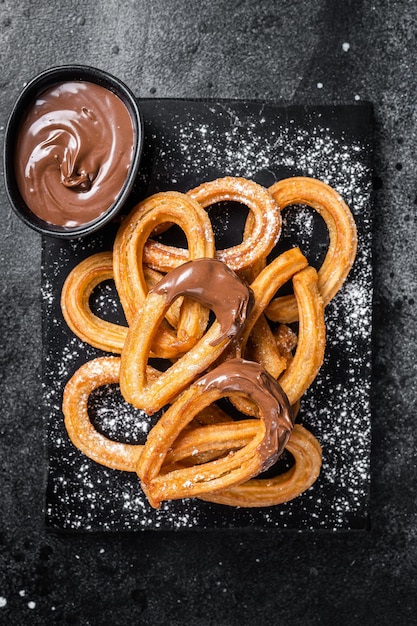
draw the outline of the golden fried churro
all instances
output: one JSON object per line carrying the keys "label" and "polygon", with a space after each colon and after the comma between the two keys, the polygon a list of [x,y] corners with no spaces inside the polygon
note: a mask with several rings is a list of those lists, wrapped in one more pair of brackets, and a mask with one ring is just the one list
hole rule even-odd
{"label": "golden fried churro", "polygon": [[[318,278],[316,270],[309,265],[303,269],[295,273],[292,279],[298,309],[299,327],[295,354],[288,362],[287,366],[279,377],[278,381],[286,394],[291,405],[293,405],[299,400],[315,379],[323,362],[326,342],[326,331],[324,317],[324,308],[321,296],[318,290]],[[247,414],[252,415],[251,403],[246,400],[242,401],[238,400],[239,410]],[[252,284],[256,302],[257,291],[256,285]],[[264,364],[272,370],[273,365]]]}
{"label": "golden fried churro", "polygon": [[[127,326],[110,322],[101,318],[92,312],[89,301],[96,286],[105,281],[113,279],[113,256],[111,252],[104,252],[92,255],[79,263],[70,273],[65,281],[61,295],[61,308],[65,321],[74,334],[90,345],[105,351],[121,354],[128,329]],[[152,288],[163,276],[149,267],[144,267],[144,274],[148,288]],[[167,313],[167,320],[173,327],[177,326],[180,313],[181,302],[177,301],[179,306],[172,306]]]}
{"label": "golden fried churro", "polygon": [[[136,472],[144,446],[116,442],[109,439],[95,429],[88,416],[88,398],[95,389],[106,384],[117,384],[119,380],[120,359],[115,357],[101,357],[88,362],[80,368],[66,385],[63,402],[63,409],[67,431],[74,445],[80,449],[86,456],[107,467],[124,471]],[[315,481],[320,469],[320,447],[316,439],[300,425],[296,425],[285,447],[295,458],[295,466],[283,474],[272,478],[251,480],[237,487],[224,489],[220,492],[200,494],[200,498],[232,506],[271,506],[292,499],[307,489]],[[259,430],[259,420],[225,421],[222,414],[222,423],[216,423],[187,430],[183,429],[175,441],[173,448],[169,449],[164,461],[162,473],[196,465],[197,460],[202,463],[211,461],[223,454],[239,450],[255,439]],[[197,419],[203,413],[197,413]]]}
{"label": "golden fried churro", "polygon": [[92,313],[89,303],[90,297],[95,287],[104,281],[113,278],[113,260],[111,251],[92,255],[78,264],[69,274],[64,284],[61,296],[61,309],[66,322],[71,330],[82,340],[99,349],[120,354],[124,344],[127,333],[127,327],[104,320]]}
{"label": "golden fried churro", "polygon": [[[170,401],[202,372],[214,363],[233,339],[238,338],[253,305],[253,297],[249,288],[221,261],[210,259],[198,259],[179,266],[167,274],[148,294],[141,311],[130,327],[122,353],[120,382],[122,394],[127,401],[151,414],[158,410]],[[150,349],[166,311],[177,298],[183,295],[202,303],[215,312],[216,319],[196,345],[174,363],[151,384],[147,379],[147,367]]]}
{"label": "golden fried churro", "polygon": [[[345,280],[355,259],[357,246],[357,235],[355,222],[351,211],[339,194],[332,188],[323,182],[313,178],[303,177],[294,177],[279,181],[270,187],[269,191],[276,201],[281,210],[291,205],[306,205],[317,211],[325,221],[329,234],[329,245],[325,259],[319,271],[319,289],[325,305],[333,298]],[[270,304],[266,312],[270,320],[289,323],[297,320],[297,306],[293,296],[284,296],[277,299]]]}
{"label": "golden fried churro", "polygon": [[[286,472],[270,478],[254,478],[242,484],[208,494],[200,495],[201,499],[224,505],[240,507],[270,507],[287,502],[299,496],[313,485],[320,473],[322,458],[320,445],[316,438],[303,426],[296,424],[285,448],[294,457],[294,465]],[[248,432],[246,436],[250,438],[254,433]],[[249,424],[247,428],[249,432]]]}
{"label": "golden fried churro", "polygon": [[[216,257],[226,263],[230,268],[239,273],[244,270],[265,259],[278,240],[281,230],[281,217],[279,208],[266,189],[257,183],[242,178],[224,177],[203,184],[187,193],[187,195],[202,206],[206,208],[214,204],[226,201],[233,201],[241,204],[249,208],[251,217],[251,227],[246,229],[242,243],[223,250],[216,250]],[[187,250],[159,244],[152,243],[145,246],[144,261],[150,266],[161,271],[167,271],[192,258]]]}
{"label": "golden fried churro", "polygon": [[111,440],[96,430],[89,418],[88,411],[88,399],[91,393],[96,389],[107,384],[119,383],[120,357],[100,357],[87,362],[81,366],[66,385],[63,397],[63,411],[65,419],[65,425],[69,436],[74,445],[80,449],[84,454],[98,463],[114,469],[132,471],[136,464],[141,451],[142,446],[121,443]]}
{"label": "golden fried churro", "polygon": [[295,296],[298,308],[299,326],[297,345],[294,356],[287,368],[280,377],[279,381],[292,405],[305,393],[315,378],[323,362],[326,342],[326,331],[324,317],[324,308],[321,296],[318,289],[318,277],[315,269],[309,266],[294,275],[293,282]]}
{"label": "golden fried churro", "polygon": [[265,259],[271,251],[278,240],[281,230],[281,217],[279,207],[268,198],[268,191],[260,185],[242,178],[224,177],[203,184],[187,193],[207,209],[211,205],[226,201],[232,201],[240,203],[249,208],[251,217],[251,226],[241,244],[222,250],[217,250],[216,256],[234,270],[238,271],[248,269],[261,259]]}
{"label": "golden fried churro", "polygon": [[[206,213],[198,203],[186,195],[178,192],[162,192],[154,195],[138,204],[119,228],[113,250],[114,277],[117,289],[128,323],[131,324],[144,302],[148,292],[143,263],[143,254],[145,245],[155,228],[162,224],[175,223],[181,228],[187,237],[190,259],[201,258],[212,258],[214,254],[214,239],[211,224]],[[207,324],[208,312],[201,304],[186,299],[182,304],[177,329],[173,330],[166,322],[163,323],[158,334],[154,339],[152,350],[153,355],[162,358],[176,358],[195,344],[202,335]]]}
{"label": "golden fried churro", "polygon": [[[251,288],[255,297],[255,305],[242,333],[242,343],[244,347],[252,335],[252,340],[250,344],[250,349],[255,344],[255,352],[260,362],[270,374],[277,378],[284,371],[287,360],[279,355],[276,343],[271,336],[273,332],[268,332],[268,328],[262,321],[260,317],[274,295],[284,284],[301,270],[307,267],[307,260],[297,247],[283,253],[266,266],[252,283]],[[253,408],[249,399],[237,399],[236,403],[241,411],[249,415],[253,415]],[[291,398],[290,404],[296,399]]]}
{"label": "golden fried churro", "polygon": [[[265,310],[276,293],[293,275],[308,265],[308,261],[298,248],[292,248],[274,259],[262,270],[251,284],[251,288],[255,297],[255,305],[245,327],[242,337],[243,344],[249,339],[251,333],[255,330],[253,338],[257,346],[257,352],[259,356],[267,357],[271,352],[271,348],[262,348],[263,344],[270,341],[271,335],[259,333],[259,323],[256,328],[256,323]],[[263,359],[262,363],[267,370],[276,377],[281,373],[285,366],[285,360],[279,359],[280,361]]]}
{"label": "golden fried churro", "polygon": [[[229,359],[204,376],[187,389],[163,415],[150,432],[137,465],[137,472],[144,490],[152,506],[158,508],[162,500],[191,497],[240,483],[270,467],[283,450],[293,429],[293,424],[289,404],[278,383],[256,363],[240,359]],[[248,395],[258,408],[258,418],[254,435],[243,447],[231,451],[226,455],[206,463],[160,472],[165,459],[178,436],[183,430],[200,411],[222,397],[226,397],[232,394]]]}

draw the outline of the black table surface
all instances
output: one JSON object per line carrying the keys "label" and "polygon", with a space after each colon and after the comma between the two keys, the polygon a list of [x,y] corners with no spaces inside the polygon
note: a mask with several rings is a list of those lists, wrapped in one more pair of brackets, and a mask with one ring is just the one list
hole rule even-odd
{"label": "black table surface", "polygon": [[23,85],[44,68],[67,63],[86,63],[109,71],[125,81],[139,98],[228,98],[268,100],[285,104],[352,104],[366,99],[374,104],[374,221],[373,226],[374,302],[370,530],[357,532],[294,532],[245,530],[120,533],[57,533],[45,529],[44,507],[47,472],[46,432],[41,400],[42,319],[41,312],[41,237],[24,226],[10,210],[1,176],[1,274],[0,547],[0,623],[15,625],[36,624],[195,624],[250,625],[259,622],[287,624],[416,624],[417,599],[417,444],[415,432],[417,322],[415,313],[417,184],[415,175],[417,123],[415,109],[417,10],[413,2],[382,0],[376,2],[308,0],[281,1],[215,0],[206,4],[189,0],[124,2],[120,0],[0,2],[1,113],[0,136],[3,143],[6,120]]}

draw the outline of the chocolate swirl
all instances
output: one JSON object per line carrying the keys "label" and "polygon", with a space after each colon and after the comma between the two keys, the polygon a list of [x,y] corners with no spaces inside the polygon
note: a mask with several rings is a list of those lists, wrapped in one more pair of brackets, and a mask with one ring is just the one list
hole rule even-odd
{"label": "chocolate swirl", "polygon": [[87,223],[97,218],[113,204],[124,185],[132,160],[134,137],[133,125],[129,112],[124,104],[114,93],[94,83],[83,81],[72,81],[58,84],[41,93],[26,114],[19,130],[15,161],[16,178],[21,195],[31,211],[44,220],[59,226],[72,227]]}

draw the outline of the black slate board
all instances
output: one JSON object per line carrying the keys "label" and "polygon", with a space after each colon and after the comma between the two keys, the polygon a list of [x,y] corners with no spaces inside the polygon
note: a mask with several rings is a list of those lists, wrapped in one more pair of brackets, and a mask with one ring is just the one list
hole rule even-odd
{"label": "black slate board", "polygon": [[[271,103],[234,101],[140,100],[145,120],[145,140],[142,170],[126,211],[139,199],[157,191],[172,190],[185,191],[204,181],[227,175],[243,176],[267,186],[286,176],[303,175],[319,178],[336,188],[351,208],[358,227],[359,243],[357,260],[342,290],[326,309],[328,340],[326,359],[320,374],[303,400],[298,420],[316,435],[323,447],[323,467],[319,479],[309,491],[290,503],[267,509],[236,509],[195,500],[165,503],[159,511],[151,510],[143,495],[136,475],[102,468],[74,448],[66,435],[61,408],[62,391],[68,379],[82,363],[102,353],[78,341],[67,327],[61,315],[59,301],[62,284],[71,268],[93,252],[110,249],[117,225],[113,224],[98,234],[79,242],[43,238],[44,402],[48,433],[49,472],[46,499],[46,523],[49,528],[68,530],[104,530],[119,531],[148,529],[241,528],[249,527],[306,530],[343,530],[368,528],[371,416],[370,403],[372,287],[371,248],[372,106],[364,102],[351,106],[282,106]],[[297,243],[313,265],[319,266],[328,237],[320,220],[304,207],[284,211],[284,228],[280,249]],[[115,389],[102,391],[96,398],[97,418],[110,435],[117,436],[122,432],[139,442],[146,436],[146,419],[128,410]],[[227,211],[212,214],[218,246],[230,245],[238,229],[236,213],[231,206]],[[109,320],[123,321],[111,283],[97,291],[94,307]],[[116,407],[113,413],[100,417],[100,401]]]}

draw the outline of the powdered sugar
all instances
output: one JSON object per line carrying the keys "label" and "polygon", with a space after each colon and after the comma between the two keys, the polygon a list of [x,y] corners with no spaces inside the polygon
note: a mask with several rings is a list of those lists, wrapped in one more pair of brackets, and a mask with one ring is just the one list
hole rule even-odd
{"label": "powdered sugar", "polygon": [[89,409],[90,418],[100,432],[103,432],[108,438],[129,443],[139,444],[144,442],[151,426],[151,421],[145,412],[135,409],[130,405],[124,401],[117,386],[106,386],[98,389],[90,396]]}

